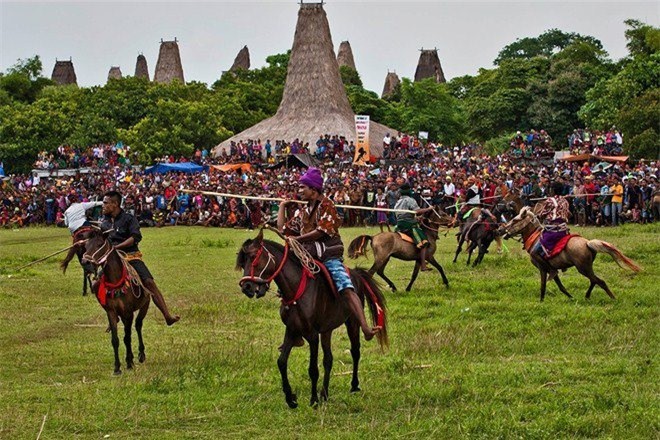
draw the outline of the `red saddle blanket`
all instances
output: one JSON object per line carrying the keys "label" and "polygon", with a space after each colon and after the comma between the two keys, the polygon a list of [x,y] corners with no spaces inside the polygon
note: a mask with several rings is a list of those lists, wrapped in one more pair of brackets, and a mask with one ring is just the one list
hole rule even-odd
{"label": "red saddle blanket", "polygon": [[548,256],[548,258],[552,258],[562,252],[570,240],[570,239],[574,237],[579,236],[579,234],[567,234],[559,240],[555,246],[550,252]]}

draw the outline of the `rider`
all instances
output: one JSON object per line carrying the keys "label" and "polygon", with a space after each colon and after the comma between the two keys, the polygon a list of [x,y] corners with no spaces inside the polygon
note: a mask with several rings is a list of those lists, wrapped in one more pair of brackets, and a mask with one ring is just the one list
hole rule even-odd
{"label": "rider", "polygon": [[[380,331],[380,327],[369,328],[366,320],[362,304],[354,289],[352,282],[342,262],[344,248],[338,229],[341,223],[333,202],[323,195],[323,178],[319,170],[311,166],[306,173],[299,178],[301,199],[309,203],[297,210],[292,218],[286,219],[287,205],[295,202],[290,200],[282,202],[278,213],[277,228],[300,243],[322,262],[329,272],[338,291],[345,300],[353,317],[358,320],[366,340],[371,340],[376,333]],[[315,251],[322,248],[322,252]],[[295,345],[302,345],[300,341]]]}
{"label": "rider", "polygon": [[109,191],[104,195],[103,204],[103,211],[104,217],[101,226],[102,231],[111,231],[107,237],[116,250],[121,250],[127,254],[127,259],[138,274],[145,288],[151,292],[153,301],[165,318],[167,325],[171,325],[179,321],[180,317],[171,315],[162,295],[145,263],[141,259],[142,255],[138,248],[138,244],[142,238],[138,221],[134,216],[124,211],[121,207],[122,195],[116,191]]}
{"label": "rider", "polygon": [[409,232],[419,250],[420,268],[421,271],[431,270],[426,265],[426,259],[427,249],[429,245],[426,235],[420,227],[416,217],[417,214],[422,214],[433,209],[432,207],[421,209],[418,204],[412,196],[412,191],[409,183],[404,183],[400,186],[399,191],[401,196],[394,207],[394,209],[412,211],[416,211],[416,214],[408,212],[397,212],[396,215],[397,222],[396,227],[396,231]]}
{"label": "rider", "polygon": [[[552,187],[553,195],[542,202],[538,215],[539,218],[544,224],[542,233],[535,250],[543,259],[547,259],[553,249],[560,239],[569,233],[568,223],[570,212],[570,207],[568,201],[561,195],[564,188],[561,182],[555,181]],[[550,280],[554,277],[556,271],[550,273]]]}

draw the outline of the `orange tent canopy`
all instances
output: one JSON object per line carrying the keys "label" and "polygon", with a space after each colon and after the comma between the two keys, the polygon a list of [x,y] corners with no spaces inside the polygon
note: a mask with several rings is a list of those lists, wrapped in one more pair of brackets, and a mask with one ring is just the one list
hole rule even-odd
{"label": "orange tent canopy", "polygon": [[251,165],[248,163],[240,163],[238,164],[233,164],[215,165],[211,165],[211,169],[225,172],[239,170],[247,172],[252,172]]}

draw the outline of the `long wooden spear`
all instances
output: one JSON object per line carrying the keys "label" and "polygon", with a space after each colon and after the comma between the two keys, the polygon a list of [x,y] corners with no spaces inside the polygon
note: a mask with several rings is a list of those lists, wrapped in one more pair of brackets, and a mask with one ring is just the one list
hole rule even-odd
{"label": "long wooden spear", "polygon": [[[215,192],[184,189],[180,190],[180,191],[188,193],[198,193],[218,196],[230,198],[236,198],[266,201],[272,201],[279,202],[288,201],[302,204],[306,204],[306,201],[291,199],[277,198],[273,197],[255,196]],[[367,210],[372,211],[395,212],[410,213],[414,214],[417,212],[413,210],[391,209],[365,206],[343,205],[336,204],[335,207],[341,208]]]}
{"label": "long wooden spear", "polygon": [[79,242],[77,242],[65,248],[34,261],[24,265],[14,270],[19,271],[30,266],[46,260],[54,256],[69,250],[79,244]]}

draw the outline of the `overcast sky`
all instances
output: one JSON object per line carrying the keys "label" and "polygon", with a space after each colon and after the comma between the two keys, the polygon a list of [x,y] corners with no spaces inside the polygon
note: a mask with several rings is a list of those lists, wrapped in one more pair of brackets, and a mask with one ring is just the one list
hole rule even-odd
{"label": "overcast sky", "polygon": [[[297,0],[250,2],[107,2],[93,1],[71,2],[9,2],[0,0],[0,70],[4,71],[19,59],[39,54],[43,62],[45,75],[50,76],[56,59],[73,59],[79,85],[87,86],[105,83],[109,67],[119,65],[124,75],[133,75],[138,53],[145,54],[152,78],[157,59],[160,40],[178,38],[186,81],[196,80],[210,84],[229,68],[241,46],[248,45],[253,68],[263,66],[268,55],[284,52],[292,47],[298,7]],[[402,76],[413,78],[420,48],[437,48],[445,75],[448,79],[467,74],[475,75],[480,67],[492,68],[492,61],[503,47],[519,38],[538,35],[551,27],[599,38],[613,60],[626,56],[623,20],[631,17],[656,26],[660,23],[660,2],[596,1],[581,2],[555,1],[500,2],[492,1],[428,2],[388,1],[328,1],[325,6],[336,51],[341,41],[350,40],[358,70],[366,88],[381,93],[388,68]]]}

